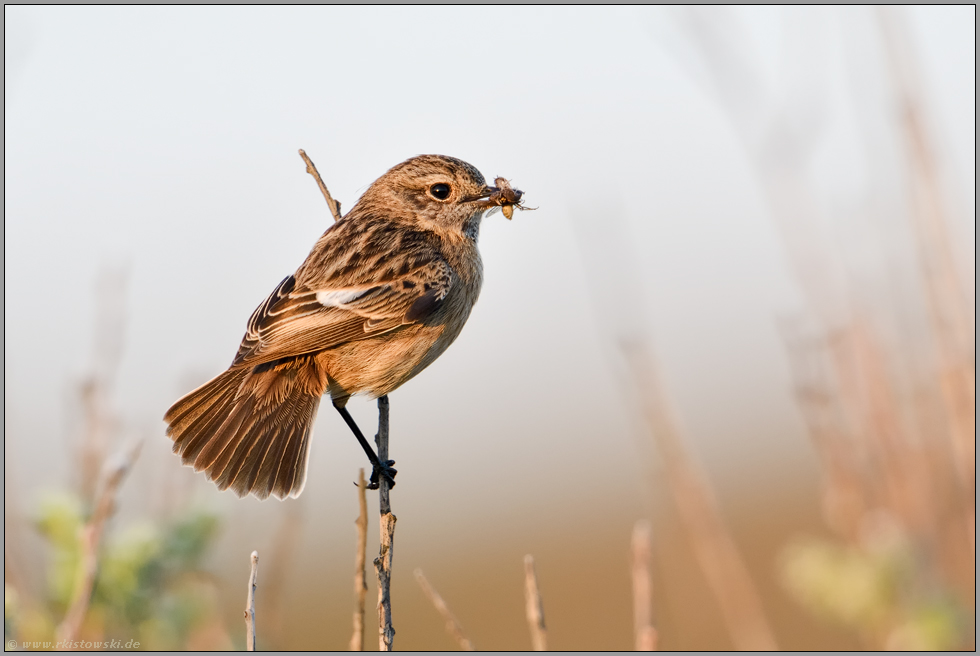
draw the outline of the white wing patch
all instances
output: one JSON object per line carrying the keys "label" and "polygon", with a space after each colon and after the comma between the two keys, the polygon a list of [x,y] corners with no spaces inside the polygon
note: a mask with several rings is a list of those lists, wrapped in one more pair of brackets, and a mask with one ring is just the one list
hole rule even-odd
{"label": "white wing patch", "polygon": [[326,307],[340,307],[356,299],[365,293],[366,290],[361,289],[353,290],[348,289],[346,290],[331,290],[317,291],[316,298],[319,303]]}

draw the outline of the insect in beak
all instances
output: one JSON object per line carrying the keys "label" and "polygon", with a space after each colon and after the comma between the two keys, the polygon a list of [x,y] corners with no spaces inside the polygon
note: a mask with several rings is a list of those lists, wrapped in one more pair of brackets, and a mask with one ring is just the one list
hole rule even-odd
{"label": "insect in beak", "polygon": [[484,189],[485,195],[480,198],[487,198],[484,202],[486,207],[495,208],[499,207],[504,216],[509,220],[512,220],[513,212],[515,207],[522,210],[532,210],[537,208],[530,208],[523,206],[522,201],[524,192],[518,189],[513,188],[507,179],[498,176],[494,181],[494,186],[489,186]]}

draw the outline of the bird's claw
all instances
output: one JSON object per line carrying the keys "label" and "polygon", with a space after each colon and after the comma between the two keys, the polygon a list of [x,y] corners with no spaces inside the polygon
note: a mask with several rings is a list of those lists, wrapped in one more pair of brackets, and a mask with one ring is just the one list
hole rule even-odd
{"label": "bird's claw", "polygon": [[393,466],[396,461],[389,460],[384,463],[374,467],[370,480],[366,488],[374,490],[380,488],[380,476],[383,475],[388,482],[389,489],[395,487],[395,476],[398,472]]}

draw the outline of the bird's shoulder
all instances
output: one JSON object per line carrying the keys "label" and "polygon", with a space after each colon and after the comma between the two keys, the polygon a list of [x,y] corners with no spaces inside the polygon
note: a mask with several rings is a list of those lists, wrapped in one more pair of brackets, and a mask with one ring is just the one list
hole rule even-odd
{"label": "bird's shoulder", "polygon": [[331,226],[316,243],[305,261],[294,275],[298,286],[309,289],[334,289],[394,281],[430,264],[445,262],[440,238],[431,232],[382,216],[362,213],[355,217],[348,216]]}

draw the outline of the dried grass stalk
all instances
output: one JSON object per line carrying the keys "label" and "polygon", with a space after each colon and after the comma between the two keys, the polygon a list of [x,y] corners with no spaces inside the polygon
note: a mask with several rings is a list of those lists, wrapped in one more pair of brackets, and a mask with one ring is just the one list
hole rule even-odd
{"label": "dried grass stalk", "polygon": [[322,180],[315,166],[303,149],[299,149],[299,153],[301,157],[307,165],[307,173],[313,176],[319,187],[327,203],[329,209],[335,221],[339,221],[341,217],[340,203],[333,198]]}
{"label": "dried grass stalk", "polygon": [[525,581],[526,615],[532,639],[532,647],[534,651],[547,651],[547,630],[545,624],[544,613],[535,569],[533,556],[529,554],[524,557]]}
{"label": "dried grass stalk", "polygon": [[[380,519],[380,550],[378,558],[374,560],[379,586],[378,610],[379,614],[379,647],[381,651],[392,651],[395,632],[392,622],[390,591],[390,584],[392,567],[394,530],[397,519],[391,512],[389,483],[385,476],[380,476],[379,491]],[[383,396],[378,399],[379,417],[379,427],[376,439],[379,460],[383,463],[388,461],[389,424],[389,402],[387,396]]]}
{"label": "dried grass stalk", "polygon": [[473,643],[465,636],[459,623],[449,609],[442,597],[434,590],[425,577],[421,569],[417,568],[414,573],[416,579],[423,591],[435,608],[445,621],[446,630],[456,641],[462,650],[467,651],[474,651]]}
{"label": "dried grass stalk", "polygon": [[366,578],[367,517],[366,483],[363,467],[359,472],[358,483],[359,515],[356,521],[357,535],[357,549],[355,557],[355,568],[354,581],[355,603],[353,618],[353,632],[349,647],[350,651],[362,651],[364,644],[364,629],[365,605],[367,589]]}
{"label": "dried grass stalk", "polygon": [[758,593],[745,564],[721,516],[706,478],[686,450],[652,356],[640,342],[625,346],[627,360],[633,371],[637,389],[644,404],[644,416],[656,440],[663,459],[669,487],[676,504],[683,524],[694,548],[695,556],[721,609],[724,620],[736,648],[740,650],[775,650],[777,646]]}
{"label": "dried grass stalk", "polygon": [[656,651],[658,634],[652,623],[652,593],[650,573],[650,566],[652,546],[651,533],[651,527],[649,522],[642,520],[635,523],[632,538],[632,575],[635,645],[635,651]]}
{"label": "dried grass stalk", "polygon": [[246,627],[246,651],[256,651],[255,603],[255,592],[257,584],[257,571],[259,558],[257,551],[252,551],[250,559],[250,573],[247,594],[246,608],[244,612]]}
{"label": "dried grass stalk", "polygon": [[106,524],[116,508],[116,498],[119,488],[134,464],[142,445],[141,440],[108,463],[103,472],[102,480],[92,515],[80,530],[80,566],[70,605],[65,617],[56,632],[59,641],[74,641],[87,612],[97,575],[99,549]]}
{"label": "dried grass stalk", "polygon": [[967,496],[975,501],[976,432],[975,416],[975,311],[963,289],[963,284],[957,269],[934,149],[925,122],[921,88],[911,40],[908,36],[901,11],[895,8],[878,7],[877,11],[889,67],[902,115],[902,134],[911,164],[913,198],[910,204],[922,265],[921,272],[926,291],[930,316],[939,352],[939,385],[944,403],[959,475]]}
{"label": "dried grass stalk", "polygon": [[392,651],[395,632],[392,624],[390,586],[393,550],[393,540],[396,518],[391,512],[381,515],[380,524],[381,543],[379,555],[374,561],[379,587],[378,607],[379,615],[379,651]]}

